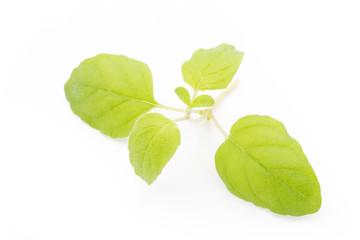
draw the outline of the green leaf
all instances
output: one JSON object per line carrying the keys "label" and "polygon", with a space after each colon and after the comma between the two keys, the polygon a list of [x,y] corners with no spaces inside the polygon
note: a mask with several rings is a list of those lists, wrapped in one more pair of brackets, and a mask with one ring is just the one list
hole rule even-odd
{"label": "green leaf", "polygon": [[215,158],[217,171],[230,192],[237,196],[258,206],[265,207],[278,214],[298,216],[314,213],[318,211],[321,205],[321,198],[320,187],[317,178],[302,149],[298,142],[288,135],[287,131],[282,123],[268,116],[250,115],[238,120],[233,126],[231,130],[230,135],[218,149]]}
{"label": "green leaf", "polygon": [[175,90],[175,92],[182,102],[184,103],[188,106],[190,106],[190,95],[187,89],[183,87],[177,87]]}
{"label": "green leaf", "polygon": [[69,101],[73,112],[92,127],[99,130],[104,134],[108,135],[115,138],[128,136],[136,120],[151,109],[158,105],[153,96],[153,90],[152,75],[150,70],[147,65],[139,61],[120,55],[101,54],[85,60],[76,68],[73,71],[70,78],[65,85],[65,92],[67,100]]}
{"label": "green leaf", "polygon": [[204,94],[205,95],[201,95],[195,98],[196,99],[192,102],[191,107],[209,107],[213,105],[214,105],[215,101],[214,100],[210,95]]}
{"label": "green leaf", "polygon": [[130,153],[130,160],[135,170],[135,173],[138,175],[149,184],[153,183],[167,163],[174,154],[180,144],[180,132],[175,123],[159,113],[150,113],[140,118],[136,123],[130,135],[128,148]]}
{"label": "green leaf", "polygon": [[233,78],[239,67],[245,53],[237,51],[232,45],[222,44],[214,48],[206,49],[199,49],[192,55],[191,59],[185,62],[182,67],[183,80],[192,87],[196,93],[198,90],[205,91],[203,90],[221,89],[226,88]]}

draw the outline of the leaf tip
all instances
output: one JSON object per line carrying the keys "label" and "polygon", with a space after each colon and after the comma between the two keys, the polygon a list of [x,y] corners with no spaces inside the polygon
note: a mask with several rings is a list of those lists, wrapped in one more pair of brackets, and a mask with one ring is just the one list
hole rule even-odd
{"label": "leaf tip", "polygon": [[144,179],[144,181],[149,185],[147,186],[151,186],[152,183],[154,183],[155,179]]}

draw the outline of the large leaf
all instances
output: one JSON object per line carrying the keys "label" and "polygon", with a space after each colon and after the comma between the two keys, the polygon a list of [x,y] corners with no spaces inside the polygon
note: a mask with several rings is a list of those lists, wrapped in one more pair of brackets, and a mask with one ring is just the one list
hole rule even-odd
{"label": "large leaf", "polygon": [[130,135],[128,148],[130,153],[130,160],[135,170],[135,173],[138,175],[149,184],[153,183],[167,163],[174,154],[180,144],[180,133],[175,123],[159,113],[150,113],[140,118],[136,123]]}
{"label": "large leaf", "polygon": [[321,205],[321,199],[320,186],[313,170],[297,141],[288,135],[287,131],[282,123],[270,117],[266,116],[251,115],[239,119],[233,126],[229,136],[216,152],[215,158],[217,171],[230,192],[247,201],[251,201],[256,205],[267,208],[276,213],[287,215],[299,216],[314,213],[318,211]]}
{"label": "large leaf", "polygon": [[214,48],[206,49],[199,49],[192,55],[191,59],[185,62],[182,67],[182,72],[184,80],[187,83],[193,88],[196,93],[199,90],[204,90],[221,89],[226,88],[233,78],[238,69],[244,54],[236,50],[233,46],[226,44],[222,44]]}
{"label": "large leaf", "polygon": [[65,93],[68,100],[74,113],[91,126],[105,134],[115,138],[128,136],[136,120],[142,115],[157,105],[153,95],[153,90],[152,75],[150,70],[147,65],[139,61],[120,55],[100,54],[95,57],[84,60],[72,73],[70,78],[65,85]]}

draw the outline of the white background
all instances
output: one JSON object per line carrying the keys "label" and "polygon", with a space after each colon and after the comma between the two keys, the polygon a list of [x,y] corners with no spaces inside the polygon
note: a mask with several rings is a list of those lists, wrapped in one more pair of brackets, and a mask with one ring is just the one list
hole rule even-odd
{"label": "white background", "polygon": [[[318,1],[314,0],[292,1],[224,1],[186,1],[89,1],[9,1],[3,0],[0,4],[0,234],[1,240],[20,239],[108,239],[305,239],[325,239],[329,237],[348,239],[359,239],[360,196],[359,192],[360,100],[360,11],[359,1]],[[177,107],[183,106],[174,93],[174,87],[187,85],[182,81],[181,66],[197,48],[213,48],[224,41],[245,52],[245,58],[236,76],[240,81],[239,86],[214,110],[218,120],[227,131],[238,118],[248,114],[261,114],[270,115],[282,121],[291,135],[300,142],[319,179],[322,189],[323,203],[319,213],[302,217],[280,216],[242,200],[229,193],[217,174],[214,164],[214,153],[224,138],[210,122],[195,123],[181,122],[182,144],[154,184],[150,187],[135,174],[128,158],[127,139],[114,140],[91,128],[72,113],[64,95],[63,86],[68,79],[73,68],[86,58],[102,53],[123,54],[147,63],[153,72],[155,97],[161,103]],[[182,114],[160,111],[171,118],[181,117]]]}

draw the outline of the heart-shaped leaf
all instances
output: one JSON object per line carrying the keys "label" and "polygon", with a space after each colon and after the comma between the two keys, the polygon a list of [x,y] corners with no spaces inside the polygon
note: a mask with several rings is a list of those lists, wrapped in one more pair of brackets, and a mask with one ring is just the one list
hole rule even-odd
{"label": "heart-shaped leaf", "polygon": [[183,80],[192,87],[196,93],[199,90],[203,91],[206,90],[221,89],[226,88],[233,78],[239,67],[245,53],[236,50],[232,45],[226,44],[222,44],[214,48],[206,49],[199,49],[192,55],[191,59],[185,62],[182,67]]}
{"label": "heart-shaped leaf", "polygon": [[143,179],[149,184],[153,183],[167,163],[175,153],[180,143],[180,133],[175,123],[161,114],[155,113],[150,113],[140,118],[136,123],[130,135],[128,148],[130,153],[130,160],[135,170],[135,173]]}
{"label": "heart-shaped leaf", "polygon": [[153,96],[153,85],[151,72],[147,65],[139,61],[120,55],[101,54],[85,60],[76,68],[73,71],[70,78],[65,85],[65,92],[67,100],[69,101],[73,112],[92,127],[99,130],[104,134],[108,135],[115,138],[128,136],[136,120],[151,109],[158,105]]}
{"label": "heart-shaped leaf", "polygon": [[229,136],[216,152],[215,160],[218,173],[230,192],[244,200],[253,202],[255,205],[267,208],[276,213],[287,215],[299,216],[314,213],[318,211],[321,205],[321,198],[320,187],[317,178],[302,149],[298,142],[288,135],[287,131],[282,123],[270,117],[266,116],[251,115],[239,119],[233,126]]}

